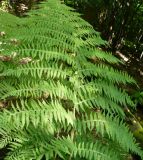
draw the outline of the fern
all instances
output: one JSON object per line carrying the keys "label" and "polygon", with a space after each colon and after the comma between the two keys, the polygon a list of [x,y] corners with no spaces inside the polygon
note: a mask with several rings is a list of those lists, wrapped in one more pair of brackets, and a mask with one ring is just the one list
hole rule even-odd
{"label": "fern", "polygon": [[[127,74],[114,69],[111,64],[117,64],[121,62],[109,53],[106,53],[100,49],[100,45],[106,45],[105,41],[101,39],[100,34],[94,30],[92,26],[82,19],[76,11],[57,0],[49,0],[38,5],[36,10],[30,11],[25,18],[19,18],[0,11],[0,21],[5,23],[0,23],[0,30],[6,33],[5,35],[0,37],[2,42],[0,56],[1,61],[0,78],[0,99],[1,103],[7,102],[7,108],[0,111],[0,148],[8,147],[9,151],[4,159],[15,159],[20,160],[25,159],[66,159],[109,160],[122,160],[127,158],[129,152],[137,154],[143,159],[143,153],[132,134],[125,123],[124,107],[128,106],[133,107],[134,105],[127,93],[119,86],[136,82]],[[11,21],[4,21],[8,18]]]}

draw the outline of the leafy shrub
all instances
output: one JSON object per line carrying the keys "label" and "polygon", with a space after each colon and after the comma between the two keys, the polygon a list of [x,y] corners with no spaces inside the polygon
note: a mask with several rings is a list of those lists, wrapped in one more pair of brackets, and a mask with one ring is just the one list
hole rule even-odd
{"label": "leafy shrub", "polygon": [[120,84],[135,83],[133,79],[125,73],[116,70],[109,64],[118,64],[120,61],[109,53],[106,53],[100,49],[100,45],[104,45],[107,43],[100,38],[100,34],[93,29],[88,23],[80,18],[80,14],[76,13],[72,8],[66,6],[59,1],[55,0],[49,0],[39,5],[39,9],[30,12],[27,17],[21,19],[8,14],[0,12],[0,22],[1,38],[1,48],[0,63],[1,67],[0,72],[0,98],[1,104],[5,107],[0,114],[0,148],[8,147],[9,151],[5,159],[15,159],[19,160],[26,159],[74,159],[81,160],[85,159],[109,160],[121,160],[126,159],[129,152],[137,154],[143,158],[142,152],[135,139],[124,122],[125,116],[123,109],[124,106],[132,106],[134,105],[127,93],[119,87]]}
{"label": "leafy shrub", "polygon": [[140,104],[138,105],[143,105],[143,91],[138,91],[134,93],[132,97],[136,105],[137,105]]}

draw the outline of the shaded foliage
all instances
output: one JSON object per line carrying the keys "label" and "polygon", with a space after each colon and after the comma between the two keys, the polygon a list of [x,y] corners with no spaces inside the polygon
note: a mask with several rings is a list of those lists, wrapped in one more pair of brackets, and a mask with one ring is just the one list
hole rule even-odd
{"label": "shaded foliage", "polygon": [[137,57],[141,56],[141,55],[143,48],[143,33],[142,29],[143,23],[143,4],[142,0],[130,0],[126,1],[122,0],[108,0],[110,1],[104,0],[84,0],[76,1],[78,0],[70,1],[72,0],[67,0],[65,2],[73,6],[83,13],[85,18],[86,19],[99,31],[102,33],[103,37],[107,39],[110,42],[112,51],[114,51],[124,49],[128,49],[134,54],[135,52],[138,53]]}

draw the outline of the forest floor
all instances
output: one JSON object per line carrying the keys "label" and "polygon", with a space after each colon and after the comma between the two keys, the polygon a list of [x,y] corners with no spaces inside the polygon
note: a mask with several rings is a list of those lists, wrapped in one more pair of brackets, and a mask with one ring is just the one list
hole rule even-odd
{"label": "forest floor", "polygon": [[[126,72],[136,80],[138,86],[136,87],[134,84],[133,86],[129,85],[129,87],[127,89],[130,95],[133,96],[135,92],[136,94],[138,91],[138,93],[142,91],[143,93],[143,58],[141,59],[142,58],[137,58],[137,56],[130,53],[131,54],[126,54],[118,52],[115,53],[115,54],[118,58],[124,62],[124,64],[119,66],[119,70],[120,69]],[[137,109],[136,113],[134,113],[136,117],[140,117],[141,121],[143,121],[143,103],[141,104],[138,103],[136,107],[137,107]]]}
{"label": "forest floor", "polygon": [[119,66],[130,75],[136,80],[138,85],[141,88],[139,89],[143,89],[143,57],[142,59],[140,58],[136,58],[137,56],[130,53],[128,54],[121,53],[117,51],[115,54],[116,54],[116,56],[120,58],[124,63],[124,65]]}
{"label": "forest floor", "polygon": [[[128,88],[127,90],[133,94],[132,92],[136,92],[143,91],[143,58],[137,58],[137,56],[130,53],[128,55],[127,53],[125,54],[120,52],[116,52],[115,54],[118,58],[124,62],[124,64],[119,66],[119,70],[120,69],[124,71],[125,71],[136,80],[138,87],[132,86],[128,86],[132,88]],[[132,111],[132,113],[136,118],[137,122],[138,121],[142,128],[143,128],[143,105],[141,104],[136,104],[136,111]],[[137,140],[143,148],[143,132],[141,131],[139,131],[138,134],[134,135],[137,139]],[[134,155],[132,158],[132,160],[141,160],[138,156]],[[130,128],[134,128],[134,124],[131,124]],[[137,130],[133,130],[133,133],[137,132],[135,131]]]}

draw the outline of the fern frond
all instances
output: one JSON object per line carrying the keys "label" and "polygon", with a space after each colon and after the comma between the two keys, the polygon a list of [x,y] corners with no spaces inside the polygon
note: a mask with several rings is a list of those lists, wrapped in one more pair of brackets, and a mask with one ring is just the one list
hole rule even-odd
{"label": "fern frond", "polygon": [[85,76],[92,76],[90,75],[98,76],[102,78],[104,78],[108,80],[109,82],[116,83],[121,83],[125,84],[127,83],[131,83],[135,84],[136,83],[135,80],[125,73],[118,71],[110,67],[103,65],[99,65],[87,64],[86,68],[84,68],[78,71],[79,73],[80,75],[80,73],[84,75]]}
{"label": "fern frond", "polygon": [[86,143],[82,142],[82,143],[77,144],[77,149],[74,153],[75,155],[78,154],[80,158],[85,158],[91,160],[95,159],[102,160],[116,160],[120,158],[115,153],[115,152],[106,148],[106,147],[104,148],[102,144],[98,143],[91,143],[93,142],[89,143],[88,142]]}
{"label": "fern frond", "polygon": [[[104,52],[100,49],[101,45],[105,45],[108,43],[101,39],[100,33],[96,32],[90,24],[82,19],[79,14],[73,9],[65,5],[59,0],[48,0],[38,5],[36,10],[30,11],[25,18],[18,18],[12,15],[6,14],[0,12],[0,23],[0,31],[3,31],[7,34],[3,37],[0,37],[2,44],[0,54],[1,58],[0,65],[2,66],[0,69],[0,101],[7,103],[7,109],[3,109],[0,113],[0,148],[8,147],[8,153],[5,159],[18,160],[36,159],[40,160],[44,158],[48,160],[51,159],[66,159],[90,160],[94,159],[103,160],[123,160],[129,152],[137,154],[143,159],[143,153],[125,122],[125,114],[123,108],[126,106],[132,107],[134,105],[131,99],[121,86],[130,83],[136,84],[134,79],[125,73],[113,68],[112,64],[122,63],[118,59],[109,53]],[[3,59],[6,55],[9,59]],[[8,18],[11,21],[4,21]]]}
{"label": "fern frond", "polygon": [[44,77],[46,79],[51,78],[55,79],[53,78],[57,78],[61,79],[59,78],[65,79],[70,76],[70,71],[65,69],[65,71],[62,66],[62,65],[60,66],[56,65],[56,64],[51,66],[51,65],[44,64],[39,62],[37,62],[33,63],[35,62],[27,64],[26,65],[22,65],[14,69],[8,69],[8,70],[3,72],[0,76],[14,76],[19,77],[24,74],[25,75],[29,75],[36,78],[36,77],[40,78]]}
{"label": "fern frond", "polygon": [[107,133],[109,137],[110,138],[114,141],[117,141],[122,148],[128,152],[130,149],[131,151],[134,150],[138,152],[136,153],[140,152],[140,150],[138,146],[134,143],[135,141],[132,134],[130,133],[128,128],[124,123],[120,121],[118,117],[113,118],[110,116],[105,116],[104,114],[96,113],[92,113],[89,115],[85,115],[82,119],[81,121],[77,121],[77,127],[75,128],[79,129],[79,131],[81,134],[84,130],[85,134],[89,131],[93,130],[94,129],[96,133],[100,133],[102,136],[106,136]]}

